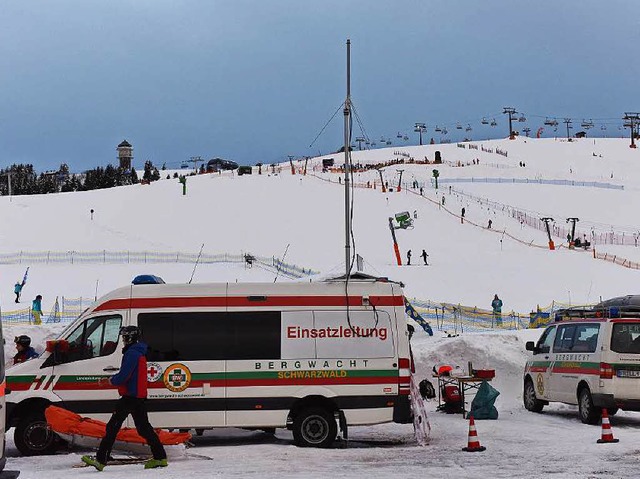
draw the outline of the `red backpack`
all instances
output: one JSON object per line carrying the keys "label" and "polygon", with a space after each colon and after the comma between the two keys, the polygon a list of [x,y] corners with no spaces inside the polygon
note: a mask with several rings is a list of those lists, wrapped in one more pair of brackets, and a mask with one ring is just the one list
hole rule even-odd
{"label": "red backpack", "polygon": [[441,392],[443,403],[442,409],[447,413],[460,413],[462,410],[462,403],[460,393],[458,386],[454,385],[444,385]]}

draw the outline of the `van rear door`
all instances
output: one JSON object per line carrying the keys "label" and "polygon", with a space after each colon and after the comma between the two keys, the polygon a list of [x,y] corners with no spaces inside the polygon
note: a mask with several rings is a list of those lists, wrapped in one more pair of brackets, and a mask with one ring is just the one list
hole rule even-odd
{"label": "van rear door", "polygon": [[640,320],[621,319],[612,321],[612,330],[610,343],[609,347],[611,352],[606,355],[606,360],[612,364],[614,371],[613,384],[615,392],[615,396],[624,399],[633,399],[640,400]]}

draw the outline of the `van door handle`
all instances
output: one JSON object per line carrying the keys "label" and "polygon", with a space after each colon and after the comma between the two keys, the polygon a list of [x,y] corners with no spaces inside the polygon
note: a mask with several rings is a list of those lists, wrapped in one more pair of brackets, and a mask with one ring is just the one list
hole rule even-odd
{"label": "van door handle", "polygon": [[105,368],[104,367],[103,371],[108,372],[112,372],[119,371],[119,368],[113,367],[114,366],[110,366]]}
{"label": "van door handle", "polygon": [[549,359],[549,356],[545,356],[545,359]]}

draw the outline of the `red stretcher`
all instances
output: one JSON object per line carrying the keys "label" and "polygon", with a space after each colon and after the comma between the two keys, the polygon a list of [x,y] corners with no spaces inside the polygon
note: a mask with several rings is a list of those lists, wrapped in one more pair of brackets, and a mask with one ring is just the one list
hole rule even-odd
{"label": "red stretcher", "polygon": [[[49,406],[45,411],[45,416],[48,424],[51,429],[71,444],[89,447],[96,447],[105,434],[106,424],[100,421],[84,417],[62,408],[55,406]],[[145,439],[140,436],[134,428],[122,428],[117,435],[114,449],[148,451]],[[192,436],[187,432],[171,432],[157,428],[156,432],[162,444],[167,446],[184,444],[190,440]]]}

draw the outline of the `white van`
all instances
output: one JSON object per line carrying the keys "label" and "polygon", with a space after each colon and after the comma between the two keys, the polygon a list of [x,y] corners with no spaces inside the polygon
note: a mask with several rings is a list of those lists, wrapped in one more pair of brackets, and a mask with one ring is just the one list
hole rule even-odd
{"label": "white van", "polygon": [[533,358],[526,363],[524,374],[524,389],[523,398],[525,409],[539,413],[548,402],[559,402],[578,405],[580,418],[584,423],[596,425],[599,421],[604,407],[611,416],[619,410],[640,411],[640,315],[634,311],[630,316],[618,310],[609,312],[602,309],[590,311],[580,310],[580,317],[555,322],[547,327],[538,341],[526,343],[526,349],[533,352]]}
{"label": "white van", "polygon": [[240,427],[270,430],[287,427],[292,430],[297,445],[327,447],[336,439],[338,421],[344,434],[348,425],[365,425],[389,422],[410,423],[412,419],[409,401],[411,364],[402,288],[396,283],[376,279],[356,280],[349,280],[346,294],[345,282],[240,284],[234,283],[200,284],[140,284],[120,288],[99,299],[63,332],[41,357],[15,366],[8,371],[7,425],[15,427],[15,444],[24,455],[51,453],[56,448],[56,437],[47,430],[42,411],[50,404],[56,404],[77,413],[104,421],[109,418],[118,395],[116,388],[98,388],[97,380],[117,372],[122,356],[118,333],[122,325],[138,325],[142,331],[142,341],[148,344],[148,407],[151,424],[158,428],[202,429],[218,427]]}

